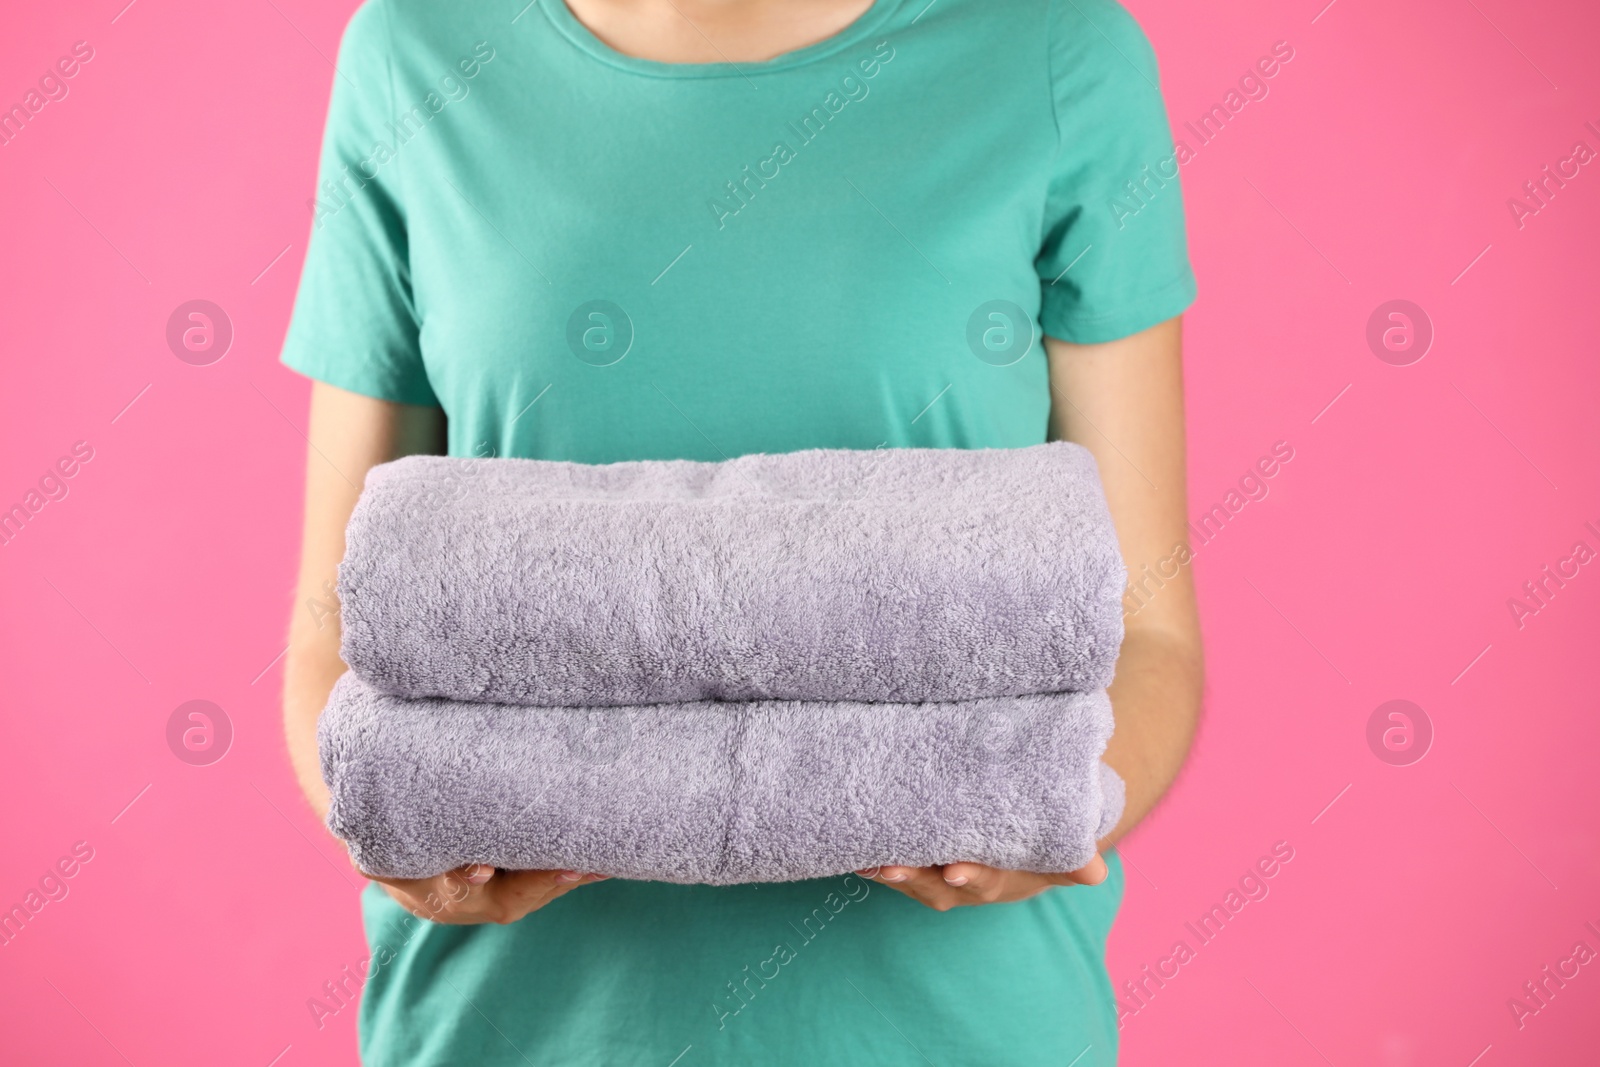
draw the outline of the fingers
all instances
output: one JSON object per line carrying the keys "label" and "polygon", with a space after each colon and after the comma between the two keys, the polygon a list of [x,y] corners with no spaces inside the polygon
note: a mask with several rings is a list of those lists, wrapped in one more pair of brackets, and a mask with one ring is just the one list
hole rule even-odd
{"label": "fingers", "polygon": [[[377,879],[393,898],[417,918],[439,923],[451,924],[484,920],[473,917],[481,913],[487,893],[484,888],[488,880],[482,865],[473,865],[430,878],[418,879]],[[493,869],[488,867],[487,874],[492,879]]]}
{"label": "fingers", "polygon": [[973,903],[959,887],[953,887],[945,882],[941,868],[933,867],[920,868],[896,866],[887,866],[878,869],[876,880],[909,896],[934,910],[946,911],[963,903]]}
{"label": "fingers", "polygon": [[578,886],[602,880],[607,876],[570,871],[499,871],[487,865],[472,865],[428,879],[398,879],[376,878],[393,898],[418,918],[442,924],[512,923]]}
{"label": "fingers", "polygon": [[1076,884],[1089,886],[1101,884],[1109,876],[1109,868],[1102,856],[1098,852],[1085,866],[1075,871],[1047,876],[1053,884],[1066,885]]}
{"label": "fingers", "polygon": [[980,864],[963,862],[947,865],[942,869],[941,876],[946,885],[957,889],[976,902],[989,903],[998,902],[1007,887],[1007,875],[1013,874]]}
{"label": "fingers", "polygon": [[1102,857],[1096,854],[1089,863],[1075,871],[1053,874],[1003,870],[980,864],[964,862],[925,868],[890,866],[862,870],[857,873],[901,892],[938,911],[946,911],[953,907],[1016,901],[1032,897],[1055,885],[1097,885],[1110,873]]}
{"label": "fingers", "polygon": [[495,913],[488,921],[504,924],[514,922],[579,886],[606,879],[604,875],[567,871],[519,871],[498,873],[491,886],[494,892],[493,909]]}

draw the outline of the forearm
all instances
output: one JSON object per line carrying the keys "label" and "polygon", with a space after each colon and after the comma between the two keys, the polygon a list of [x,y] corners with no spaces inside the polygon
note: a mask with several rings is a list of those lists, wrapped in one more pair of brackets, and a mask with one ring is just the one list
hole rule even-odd
{"label": "forearm", "polygon": [[[326,817],[329,804],[329,794],[321,774],[316,735],[318,718],[337,679],[346,669],[338,654],[337,619],[327,620],[321,633],[309,621],[303,624],[298,614],[291,627],[290,646],[286,659],[283,707],[286,747],[299,785],[319,819]],[[302,600],[299,612],[306,611]]]}
{"label": "forearm", "polygon": [[339,655],[340,629],[337,570],[344,551],[344,532],[368,469],[407,454],[444,452],[446,422],[442,411],[372,399],[317,382],[312,391],[306,475],[306,501],[300,567],[290,625],[283,700],[286,745],[299,784],[317,815],[325,817],[330,799],[321,775],[316,740],[317,721],[333,686],[346,667]]}
{"label": "forearm", "polygon": [[1113,844],[1140,822],[1155,806],[1175,780],[1187,756],[1198,723],[1203,687],[1202,653],[1197,636],[1152,628],[1130,628],[1118,661],[1115,678],[1109,689],[1116,727],[1103,759],[1124,779],[1127,791],[1125,811],[1116,828],[1101,841],[1102,848]]}
{"label": "forearm", "polygon": [[[286,746],[298,783],[318,818],[326,817],[330,796],[321,775],[316,736],[318,718],[336,681],[346,668],[340,656],[340,619],[336,569],[343,552],[343,527],[357,494],[341,472],[313,451],[308,460],[308,499],[300,567],[290,619],[283,701]],[[313,430],[322,421],[313,403]]]}
{"label": "forearm", "polygon": [[[1119,341],[1081,346],[1046,337],[1053,399],[1051,437],[1079,443],[1094,454],[1128,573],[1140,584],[1129,599],[1140,603],[1126,618],[1127,630],[1110,693],[1116,727],[1104,758],[1127,783],[1127,803],[1121,822],[1101,843],[1111,845],[1147,815],[1174,781],[1187,754],[1198,721],[1203,679],[1200,628],[1191,571],[1183,564],[1169,576],[1167,566],[1187,538],[1186,478],[1180,321],[1174,319]],[[1157,594],[1150,596],[1151,567],[1157,576]]]}

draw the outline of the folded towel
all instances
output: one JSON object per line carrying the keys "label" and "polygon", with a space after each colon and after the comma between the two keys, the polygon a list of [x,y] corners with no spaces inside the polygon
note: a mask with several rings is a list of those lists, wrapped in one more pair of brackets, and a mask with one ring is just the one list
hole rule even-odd
{"label": "folded towel", "polygon": [[716,702],[588,709],[516,707],[386,696],[348,672],[337,684],[318,727],[323,774],[333,796],[328,822],[363,871],[383,876],[424,878],[474,862],[510,869],[576,869],[635,879],[714,884],[797,880],[886,864],[921,866],[968,860],[1009,869],[1058,872],[1081,868],[1121,814],[1122,782],[1099,759],[1113,726],[1104,692],[997,698],[939,704]]}
{"label": "folded towel", "polygon": [[720,463],[649,461],[600,466],[530,460],[411,457],[373,468],[348,527],[346,555],[339,572],[344,659],[358,675],[388,694],[542,706],[636,705],[699,700],[844,700],[909,702],[1095,690],[1109,683],[1121,639],[1125,571],[1092,456],[1076,444],[1054,443],[1019,449],[814,450],[777,455],[755,454]]}

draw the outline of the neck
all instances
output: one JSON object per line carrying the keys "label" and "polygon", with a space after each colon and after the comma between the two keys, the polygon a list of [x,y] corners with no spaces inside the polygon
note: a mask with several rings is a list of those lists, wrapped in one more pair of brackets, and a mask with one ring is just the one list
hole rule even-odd
{"label": "neck", "polygon": [[627,55],[668,63],[757,63],[820,42],[844,30],[871,7],[874,0],[564,0],[575,18],[607,45]]}

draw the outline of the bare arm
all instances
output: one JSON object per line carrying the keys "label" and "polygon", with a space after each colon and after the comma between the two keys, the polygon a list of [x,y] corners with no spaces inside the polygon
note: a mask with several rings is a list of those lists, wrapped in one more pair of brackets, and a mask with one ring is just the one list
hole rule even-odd
{"label": "bare arm", "polygon": [[346,669],[339,653],[340,635],[336,582],[338,565],[343,556],[345,527],[370,467],[409,454],[443,452],[445,423],[443,411],[373,399],[316,382],[312,392],[301,561],[290,628],[285,671],[284,713],[288,749],[300,786],[319,817],[326,817],[329,800],[317,760],[316,721],[336,680]]}
{"label": "bare arm", "polygon": [[[1133,579],[1165,562],[1159,589],[1147,582],[1148,596],[1124,599],[1126,633],[1110,692],[1116,726],[1104,758],[1127,783],[1127,804],[1121,821],[1099,844],[1107,848],[1146,816],[1175,779],[1189,748],[1198,721],[1203,677],[1200,632],[1193,585],[1187,563],[1185,453],[1180,320],[1173,319],[1130,337],[1103,344],[1081,345],[1045,338],[1052,398],[1050,437],[1082,443],[1096,458],[1124,558]],[[1095,884],[1107,877],[1105,863],[1098,855],[1080,871],[1051,874],[1000,870],[971,862],[924,868],[890,867],[868,873],[938,911],[960,906],[1027,899],[1055,885]]]}
{"label": "bare arm", "polygon": [[1052,396],[1051,437],[1080,443],[1095,455],[1131,581],[1140,581],[1147,563],[1158,578],[1145,577],[1140,596],[1125,600],[1126,634],[1110,693],[1117,727],[1104,758],[1127,782],[1127,806],[1122,819],[1101,845],[1114,843],[1149,813],[1176,777],[1186,757],[1198,722],[1203,679],[1202,646],[1194,586],[1188,560],[1185,442],[1180,319],[1174,319],[1128,338],[1104,344],[1078,345],[1047,338]]}
{"label": "bare arm", "polygon": [[[336,587],[337,567],[343,555],[345,527],[370,467],[405,455],[444,452],[446,423],[442,410],[380,401],[316,382],[312,393],[302,554],[286,662],[284,708],[287,747],[301,788],[319,817],[326,817],[330,797],[321,775],[316,742],[316,723],[334,684],[346,668],[339,654],[340,632]],[[398,902],[420,917],[446,923],[513,922],[596,875],[558,871],[499,872],[481,865],[426,879],[377,879]]]}

